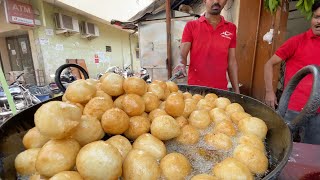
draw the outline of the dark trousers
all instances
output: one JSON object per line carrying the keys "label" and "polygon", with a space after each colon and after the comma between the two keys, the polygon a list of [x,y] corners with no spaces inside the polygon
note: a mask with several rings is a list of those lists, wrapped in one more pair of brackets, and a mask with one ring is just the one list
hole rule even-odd
{"label": "dark trousers", "polygon": [[[320,114],[318,113],[317,113],[306,120],[305,123],[295,129],[298,129],[294,132],[292,132],[294,137],[294,141],[311,144],[320,144]],[[284,119],[288,122],[292,121],[299,113],[299,112],[288,110],[285,115]]]}

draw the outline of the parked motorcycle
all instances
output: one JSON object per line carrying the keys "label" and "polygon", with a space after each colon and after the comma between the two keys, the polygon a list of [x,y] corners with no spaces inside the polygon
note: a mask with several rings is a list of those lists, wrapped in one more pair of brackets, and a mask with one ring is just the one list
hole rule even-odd
{"label": "parked motorcycle", "polygon": [[72,74],[70,67],[71,68],[77,68],[83,75],[86,80],[87,78],[88,80],[89,76],[85,69],[79,65],[75,64],[63,64],[57,69],[54,76],[55,82],[55,83],[62,92],[65,92],[68,85],[69,84],[76,80],[78,79]]}
{"label": "parked motorcycle", "polygon": [[131,77],[135,76],[135,74],[133,70],[132,71],[131,66],[129,63],[129,65],[125,67],[122,73],[122,76],[125,78]]}
{"label": "parked motorcycle", "polygon": [[[55,97],[60,95],[63,93],[70,83],[77,80],[77,78],[76,76],[72,74],[71,67],[75,67],[76,68],[80,67],[80,68],[82,67],[76,64],[63,64],[56,70],[55,74],[51,74],[50,77],[54,79],[54,82],[49,83],[49,89],[50,87],[52,97]],[[59,85],[58,83],[60,82],[61,84]]]}
{"label": "parked motorcycle", "polygon": [[[134,72],[130,67],[130,65],[128,65],[128,66],[124,68],[124,70],[120,68],[117,66],[112,66],[107,69],[105,73],[115,73],[124,77],[125,78],[136,76],[140,77],[141,78],[148,83],[151,83],[152,80],[151,77],[146,68],[140,68],[139,72],[138,73],[134,73]],[[97,75],[97,79],[100,79],[103,74],[104,73],[101,73]]]}
{"label": "parked motorcycle", "polygon": [[140,71],[140,78],[141,78],[148,83],[151,83],[152,81],[151,77],[146,68],[141,68]]}
{"label": "parked motorcycle", "polygon": [[[13,98],[17,111],[19,112],[41,102],[37,97],[30,93],[31,92],[18,81],[18,79],[25,73],[21,73],[21,74],[17,76],[15,81],[9,85],[9,91]],[[8,118],[12,115],[12,111],[10,109],[8,102],[8,100],[1,86],[0,93],[0,124],[2,123]]]}
{"label": "parked motorcycle", "polygon": [[61,81],[67,83],[71,83],[76,80],[78,79],[72,74],[71,69],[72,68],[66,68],[62,73],[60,77]]}

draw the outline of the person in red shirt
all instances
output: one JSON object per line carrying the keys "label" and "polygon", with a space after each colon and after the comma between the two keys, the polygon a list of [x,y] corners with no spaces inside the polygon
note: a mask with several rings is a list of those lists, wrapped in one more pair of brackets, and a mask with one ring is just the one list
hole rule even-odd
{"label": "person in red shirt", "polygon": [[228,0],[203,0],[206,8],[206,13],[197,20],[189,21],[186,25],[183,32],[180,55],[180,64],[174,68],[174,72],[182,70],[186,77],[186,71],[187,57],[190,51],[190,63],[188,73],[188,85],[198,85],[227,90],[228,80],[227,82],[226,71],[228,73],[233,89],[236,93],[239,93],[238,78],[238,65],[235,57],[236,39],[236,25],[226,21],[220,14],[225,5]]}
{"label": "person in red shirt", "polygon": [[[272,82],[273,76],[273,67],[278,64],[282,61],[285,61],[286,65],[284,86],[286,86],[290,79],[302,68],[308,65],[314,64],[320,66],[320,58],[319,54],[320,50],[320,1],[318,0],[312,6],[313,15],[311,21],[311,28],[307,31],[291,38],[282,45],[268,61],[265,65],[264,70],[264,75],[266,90],[265,103],[273,108],[277,105],[277,102],[275,92],[273,90]],[[307,101],[310,95],[312,84],[313,75],[307,75],[298,85],[292,95],[289,102],[288,106],[288,110],[285,116],[285,121],[290,121],[294,119],[303,108]],[[310,136],[312,131],[316,131],[313,126],[320,128],[320,118],[317,120],[318,115],[315,115],[313,119],[309,119],[307,123],[304,128],[306,133],[308,130]],[[314,136],[313,139],[317,138],[317,143],[320,143],[320,133],[316,133],[311,136]],[[300,134],[302,139],[304,135]],[[309,137],[305,137],[307,140]]]}

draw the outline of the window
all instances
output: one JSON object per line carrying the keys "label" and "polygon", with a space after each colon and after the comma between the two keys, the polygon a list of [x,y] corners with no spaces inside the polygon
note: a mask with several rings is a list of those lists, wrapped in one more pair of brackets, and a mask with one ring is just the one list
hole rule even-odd
{"label": "window", "polygon": [[112,51],[111,46],[106,46],[106,52],[111,52]]}

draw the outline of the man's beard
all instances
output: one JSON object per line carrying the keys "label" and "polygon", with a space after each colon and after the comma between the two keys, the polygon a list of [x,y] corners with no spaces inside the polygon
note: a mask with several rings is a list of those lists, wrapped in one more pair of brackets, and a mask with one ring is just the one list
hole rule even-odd
{"label": "man's beard", "polygon": [[220,15],[221,11],[222,10],[215,11],[217,10],[211,10],[209,13],[209,14],[214,15]]}
{"label": "man's beard", "polygon": [[[219,3],[216,3],[212,5],[210,10],[209,13],[209,14],[214,15],[219,15],[220,14],[222,9]],[[219,7],[219,9],[214,9],[215,6]]]}

